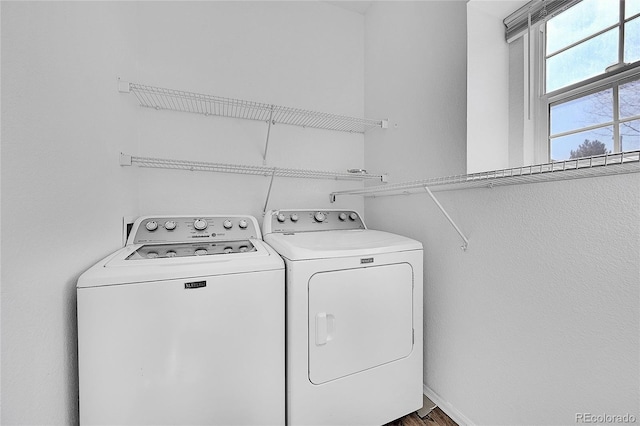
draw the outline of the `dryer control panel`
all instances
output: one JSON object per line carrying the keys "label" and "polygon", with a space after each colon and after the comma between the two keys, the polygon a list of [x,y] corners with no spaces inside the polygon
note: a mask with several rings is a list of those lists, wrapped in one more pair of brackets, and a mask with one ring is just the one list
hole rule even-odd
{"label": "dryer control panel", "polygon": [[361,217],[356,211],[350,210],[300,210],[292,209],[290,210],[272,210],[266,213],[263,225],[263,233],[288,233],[339,230],[367,229]]}
{"label": "dryer control panel", "polygon": [[202,241],[236,241],[262,238],[256,219],[251,216],[204,215],[202,216],[144,216],[137,219],[127,240],[127,244],[172,243]]}

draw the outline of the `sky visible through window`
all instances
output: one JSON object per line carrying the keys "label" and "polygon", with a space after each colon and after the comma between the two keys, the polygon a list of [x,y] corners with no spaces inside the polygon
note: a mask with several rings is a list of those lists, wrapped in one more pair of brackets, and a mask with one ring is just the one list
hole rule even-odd
{"label": "sky visible through window", "polygon": [[[606,68],[618,63],[619,39],[619,27],[615,26],[619,20],[619,2],[615,0],[584,0],[568,10],[548,21],[546,29],[546,91],[550,92],[604,73]],[[609,152],[614,152],[614,125],[618,125],[622,150],[640,150],[640,80],[620,85],[620,123],[614,123],[614,92],[611,88],[571,101],[552,106],[550,120],[551,150],[551,160],[561,160],[570,158],[572,150],[576,150],[586,140],[603,142]],[[624,62],[628,64],[640,60],[640,16],[625,23],[624,51]],[[640,0],[626,0],[625,20],[640,13]],[[559,133],[576,131],[578,132],[554,138]],[[598,128],[580,131],[585,128],[602,125]],[[602,33],[585,41],[589,36]]]}

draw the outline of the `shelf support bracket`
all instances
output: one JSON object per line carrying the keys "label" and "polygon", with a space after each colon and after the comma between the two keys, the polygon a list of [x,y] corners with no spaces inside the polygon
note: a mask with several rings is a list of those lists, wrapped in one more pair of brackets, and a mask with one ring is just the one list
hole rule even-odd
{"label": "shelf support bracket", "polygon": [[272,124],[274,107],[272,104],[270,107],[270,111],[268,125],[266,140],[264,153],[263,158],[263,165],[267,165],[267,157],[269,142],[270,132]]}
{"label": "shelf support bracket", "polygon": [[440,203],[435,197],[430,189],[426,186],[424,188],[427,193],[444,215],[462,239],[463,240],[463,244],[461,247],[463,251],[466,251],[468,247],[468,239],[459,228],[446,211]]}
{"label": "shelf support bracket", "polygon": [[273,168],[267,194],[263,210],[263,217],[266,213],[268,204],[270,197],[271,192],[274,179],[276,171],[276,168]]}
{"label": "shelf support bracket", "polygon": [[120,155],[120,165],[123,166],[131,166],[132,164],[132,157],[131,155],[127,155],[121,152]]}
{"label": "shelf support bracket", "polygon": [[130,93],[131,89],[130,88],[130,83],[126,81],[124,81],[119,78],[118,79],[118,91],[121,93]]}

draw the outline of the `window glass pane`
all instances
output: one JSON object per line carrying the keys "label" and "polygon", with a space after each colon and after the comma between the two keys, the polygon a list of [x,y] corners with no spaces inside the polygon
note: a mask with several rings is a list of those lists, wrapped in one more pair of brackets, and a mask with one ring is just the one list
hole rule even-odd
{"label": "window glass pane", "polygon": [[613,130],[612,126],[607,126],[602,128],[573,134],[551,139],[550,148],[550,153],[551,161],[556,161],[587,156],[604,154],[612,152],[613,148],[613,137],[612,139]]}
{"label": "window glass pane", "polygon": [[547,67],[546,80],[546,91],[549,92],[603,73],[607,67],[618,62],[618,29],[616,28],[589,40],[559,54],[547,59],[546,63]]}
{"label": "window glass pane", "polygon": [[640,60],[640,17],[625,23],[624,52],[624,62],[629,63],[635,62]]}
{"label": "window glass pane", "polygon": [[621,145],[622,151],[640,150],[640,120],[635,120],[629,122],[621,123],[620,125]]}
{"label": "window glass pane", "polygon": [[564,132],[613,121],[613,90],[609,89],[567,102],[551,106],[550,123],[550,134],[553,135]]}
{"label": "window glass pane", "polygon": [[619,114],[621,119],[640,115],[640,80],[636,80],[619,86],[619,100],[620,108]]}
{"label": "window glass pane", "polygon": [[548,21],[546,30],[547,38],[547,55],[596,33],[612,25],[616,24],[619,20],[619,10],[618,1],[614,0],[584,0]]}
{"label": "window glass pane", "polygon": [[640,13],[640,0],[626,0],[625,3],[625,18],[628,18],[637,14]]}

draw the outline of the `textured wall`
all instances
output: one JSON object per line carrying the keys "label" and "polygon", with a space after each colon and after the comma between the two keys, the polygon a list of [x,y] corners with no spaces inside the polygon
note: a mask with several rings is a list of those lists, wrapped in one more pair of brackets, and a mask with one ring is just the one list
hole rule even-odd
{"label": "textured wall", "polygon": [[469,239],[467,252],[460,250],[461,240],[427,195],[386,197],[367,201],[368,225],[412,236],[425,244],[425,385],[463,419],[475,424],[534,425],[574,424],[576,413],[634,414],[639,419],[638,404],[640,397],[640,265],[640,176],[636,174],[549,183],[435,193],[437,197]]}
{"label": "textured wall", "polygon": [[374,2],[367,12],[365,26],[365,111],[367,116],[385,117],[389,118],[389,129],[382,131],[371,131],[366,134],[365,161],[371,171],[388,171],[393,182],[465,172],[466,104],[466,1],[397,2]]}
{"label": "textured wall", "polygon": [[[640,363],[640,174],[485,189],[477,189],[435,193],[438,199],[470,240],[467,252],[460,250],[462,240],[426,194],[365,199],[368,226],[410,236],[423,242],[425,249],[425,386],[459,422],[484,425],[539,425],[576,424],[576,413],[639,415]],[[425,2],[388,11],[389,4],[373,4],[366,18],[366,108],[400,123],[398,129],[366,135],[366,168],[387,170],[394,181],[449,175],[464,172],[465,139],[491,145],[492,140],[466,133],[466,35],[459,32],[464,25],[466,2]],[[442,52],[440,40],[447,40],[448,52]],[[406,12],[402,20],[396,16],[400,9]],[[435,17],[448,25],[432,23]],[[485,124],[499,126],[502,120]]]}
{"label": "textured wall", "polygon": [[[77,377],[75,291],[76,278],[88,267],[120,246],[122,216],[145,214],[249,213],[260,217],[269,183],[268,177],[128,168],[119,166],[118,153],[194,160],[261,165],[267,124],[137,108],[135,96],[117,93],[116,77],[147,84],[356,116],[363,116],[363,16],[320,2],[2,2],[2,424],[73,424],[77,422]],[[275,125],[271,133],[269,165],[339,171],[363,166],[363,136]],[[329,191],[351,187],[358,183],[275,179],[271,207],[329,207]],[[342,205],[362,210],[363,200],[354,199]]]}
{"label": "textured wall", "polygon": [[2,325],[2,424],[74,424],[77,420],[77,379],[75,285],[79,273],[120,245],[121,217],[136,210],[135,188],[130,171],[121,169],[117,162],[119,151],[135,150],[134,123],[119,105],[116,89],[116,75],[120,72],[132,72],[135,62],[132,41],[136,34],[132,19],[134,8],[127,4],[88,3],[2,2],[2,286],[1,291]]}

